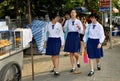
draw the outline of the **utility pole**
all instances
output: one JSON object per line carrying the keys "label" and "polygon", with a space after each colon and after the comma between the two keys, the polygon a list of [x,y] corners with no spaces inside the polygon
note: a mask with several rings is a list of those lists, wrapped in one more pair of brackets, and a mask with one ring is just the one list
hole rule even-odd
{"label": "utility pole", "polygon": [[[32,41],[30,45],[31,47],[31,55],[32,67],[32,80],[34,80],[34,65],[33,52],[33,46]],[[32,20],[31,13],[30,0],[28,0],[28,9],[29,21],[30,27],[32,30]]]}
{"label": "utility pole", "polygon": [[110,0],[110,48],[112,48],[112,0]]}

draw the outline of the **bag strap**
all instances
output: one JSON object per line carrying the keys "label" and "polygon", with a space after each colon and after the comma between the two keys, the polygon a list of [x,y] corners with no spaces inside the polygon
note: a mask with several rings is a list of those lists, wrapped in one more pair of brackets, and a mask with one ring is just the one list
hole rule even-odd
{"label": "bag strap", "polygon": [[91,24],[88,24],[88,36],[89,34]]}
{"label": "bag strap", "polygon": [[71,19],[66,20],[68,21],[67,24],[67,28],[68,28],[70,20]]}
{"label": "bag strap", "polygon": [[67,22],[67,26],[66,26],[64,31],[65,33],[67,29],[68,31],[69,21],[71,19],[66,20]]}

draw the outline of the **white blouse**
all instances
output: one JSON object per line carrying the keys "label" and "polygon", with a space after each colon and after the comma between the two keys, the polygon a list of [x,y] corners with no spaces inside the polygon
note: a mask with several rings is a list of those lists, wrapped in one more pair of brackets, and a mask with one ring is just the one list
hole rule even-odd
{"label": "white blouse", "polygon": [[[104,29],[103,31],[103,26],[99,23],[97,22],[95,25],[94,29],[93,27],[93,23],[92,23],[87,26],[91,26],[89,27],[91,28],[87,27],[87,28],[85,32],[85,34],[86,34],[88,33],[86,32],[89,32],[88,37],[88,38],[95,39],[99,39],[99,42],[102,43],[104,42],[105,38]],[[84,42],[86,41],[86,37],[85,37],[87,35],[85,35],[84,36],[83,38]]]}
{"label": "white blouse", "polygon": [[55,38],[61,38],[61,44],[64,45],[64,34],[62,29],[62,25],[58,22],[53,26],[52,22],[50,22],[46,25],[45,32],[45,37],[44,37],[46,42],[47,38],[47,34],[48,32],[48,37]]}
{"label": "white blouse", "polygon": [[[76,19],[74,22],[74,25],[72,19],[70,19],[66,21],[65,26],[64,24],[65,30],[68,26],[68,32],[80,32],[78,33],[83,32],[83,26],[80,20]],[[80,29],[78,29],[77,25],[81,26],[80,27]]]}

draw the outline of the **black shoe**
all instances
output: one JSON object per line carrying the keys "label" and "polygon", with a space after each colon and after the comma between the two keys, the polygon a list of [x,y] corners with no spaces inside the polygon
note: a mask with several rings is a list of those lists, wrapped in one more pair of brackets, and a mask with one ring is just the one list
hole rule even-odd
{"label": "black shoe", "polygon": [[94,71],[90,71],[88,75],[89,76],[90,76],[94,75]]}
{"label": "black shoe", "polygon": [[100,71],[101,70],[101,66],[99,65],[97,65],[97,69]]}
{"label": "black shoe", "polygon": [[54,72],[55,77],[56,76],[59,76],[61,74],[58,72]]}
{"label": "black shoe", "polygon": [[77,69],[71,69],[70,72],[73,72]]}
{"label": "black shoe", "polygon": [[55,70],[54,69],[56,68],[53,68],[50,72],[55,72]]}
{"label": "black shoe", "polygon": [[50,71],[50,72],[54,72],[54,69]]}
{"label": "black shoe", "polygon": [[77,67],[80,68],[80,64],[77,64]]}

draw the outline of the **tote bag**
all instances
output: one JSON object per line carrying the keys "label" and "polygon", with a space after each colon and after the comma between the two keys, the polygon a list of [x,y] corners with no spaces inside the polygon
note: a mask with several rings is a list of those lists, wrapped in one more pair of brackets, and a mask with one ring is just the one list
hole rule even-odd
{"label": "tote bag", "polygon": [[89,62],[87,61],[89,61],[87,52],[84,52],[83,60],[85,64]]}

